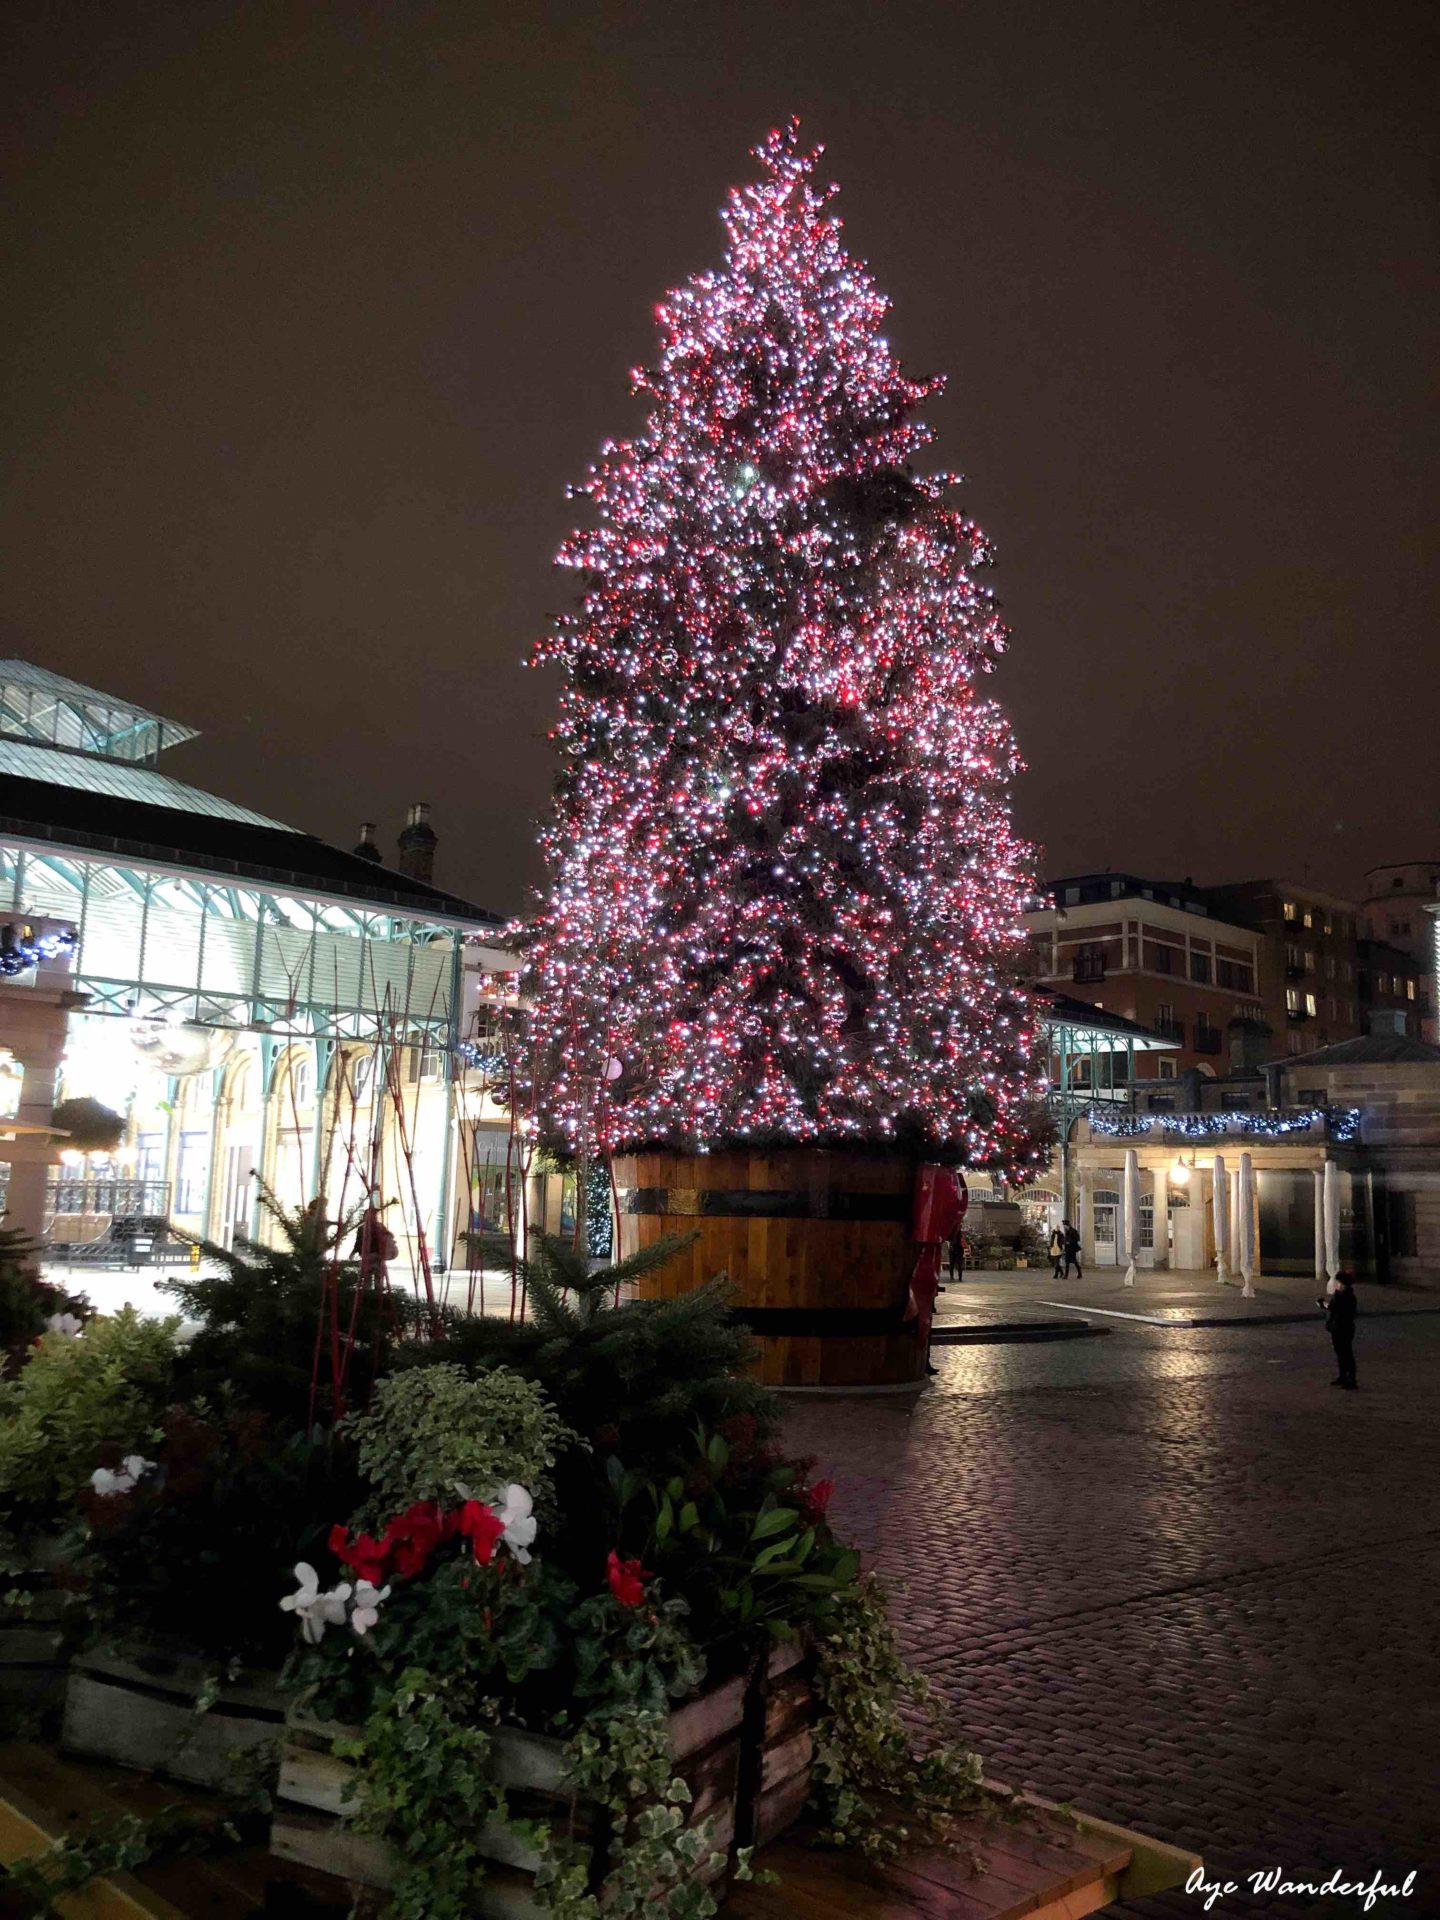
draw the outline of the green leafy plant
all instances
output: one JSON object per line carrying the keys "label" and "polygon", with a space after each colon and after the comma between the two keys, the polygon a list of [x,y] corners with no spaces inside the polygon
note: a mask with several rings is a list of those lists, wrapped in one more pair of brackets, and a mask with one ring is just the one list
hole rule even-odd
{"label": "green leafy plant", "polygon": [[940,1713],[937,1697],[926,1679],[908,1667],[899,1650],[880,1584],[869,1579],[851,1590],[815,1635],[817,1714],[811,1806],[824,1843],[856,1851],[875,1863],[893,1859],[911,1849],[950,1846],[955,1818],[991,1804],[981,1784],[981,1759],[959,1745],[938,1741],[921,1749],[913,1721],[934,1727]]}
{"label": "green leafy plant", "polygon": [[440,1364],[394,1374],[378,1382],[369,1410],[349,1417],[345,1425],[371,1493],[359,1518],[379,1521],[415,1500],[453,1500],[457,1485],[468,1485],[482,1499],[511,1481],[525,1487],[539,1505],[545,1500],[558,1453],[575,1439],[534,1382],[504,1369],[473,1376],[456,1364]]}
{"label": "green leafy plant", "polygon": [[676,1590],[691,1596],[701,1642],[715,1649],[762,1632],[774,1638],[789,1638],[829,1616],[859,1573],[859,1556],[836,1539],[825,1518],[831,1483],[808,1484],[810,1462],[785,1458],[757,1434],[754,1423],[741,1416],[713,1434],[701,1426],[658,1473],[626,1467],[612,1454],[607,1464],[624,1542]]}
{"label": "green leafy plant", "polygon": [[[477,1375],[496,1370],[514,1372],[540,1385],[561,1420],[593,1449],[570,1448],[556,1460],[556,1504],[565,1517],[564,1547],[570,1567],[592,1566],[615,1542],[615,1504],[606,1462],[613,1452],[630,1464],[663,1463],[685,1446],[697,1422],[713,1428],[734,1417],[747,1417],[762,1435],[775,1431],[779,1402],[745,1374],[753,1351],[746,1333],[729,1315],[724,1277],[676,1299],[636,1300],[624,1296],[639,1278],[666,1265],[687,1242],[674,1237],[592,1274],[587,1256],[552,1236],[534,1235],[531,1259],[518,1265],[527,1300],[527,1319],[513,1323],[490,1316],[450,1315],[440,1339],[398,1352],[399,1367],[454,1363]],[[496,1265],[509,1259],[508,1247],[490,1243]]]}
{"label": "green leafy plant", "polygon": [[17,1378],[0,1384],[0,1496],[41,1525],[58,1516],[98,1464],[107,1445],[124,1453],[142,1444],[151,1433],[169,1394],[179,1320],[147,1320],[128,1306],[115,1316],[93,1319],[79,1336],[49,1331],[38,1340]]}

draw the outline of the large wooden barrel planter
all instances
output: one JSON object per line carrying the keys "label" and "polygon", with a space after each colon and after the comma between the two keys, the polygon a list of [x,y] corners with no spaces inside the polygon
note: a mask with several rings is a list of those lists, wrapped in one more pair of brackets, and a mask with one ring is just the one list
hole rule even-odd
{"label": "large wooden barrel planter", "polygon": [[737,1293],[737,1309],[757,1340],[759,1379],[775,1387],[901,1386],[923,1378],[926,1355],[914,1329],[902,1320],[918,1249],[909,1235],[916,1165],[907,1155],[799,1148],[764,1153],[732,1149],[703,1155],[641,1152],[614,1161],[622,1256],[671,1233],[698,1235],[690,1248],[640,1286],[648,1297],[671,1297],[693,1289],[724,1270]]}

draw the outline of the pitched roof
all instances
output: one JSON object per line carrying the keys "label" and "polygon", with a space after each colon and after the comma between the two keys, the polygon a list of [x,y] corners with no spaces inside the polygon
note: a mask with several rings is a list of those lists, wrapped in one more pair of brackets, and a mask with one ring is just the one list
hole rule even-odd
{"label": "pitched roof", "polygon": [[160,863],[213,879],[338,896],[374,908],[496,931],[505,923],[497,916],[462,899],[258,816],[237,818],[196,811],[187,806],[167,806],[82,787],[60,785],[0,772],[0,833],[104,856],[122,863]]}
{"label": "pitched roof", "polygon": [[1268,1063],[1271,1067],[1371,1065],[1386,1064],[1440,1063],[1440,1049],[1427,1043],[1398,1034],[1371,1034],[1338,1042],[1298,1056],[1283,1056]]}
{"label": "pitched roof", "polygon": [[24,779],[167,808],[270,827],[283,833],[292,831],[283,824],[222,797],[205,792],[140,763],[116,761],[62,747],[0,735],[0,774],[16,775]]}
{"label": "pitched roof", "polygon": [[1031,989],[1038,999],[1049,1003],[1049,1018],[1055,1024],[1081,1027],[1094,1032],[1106,1032],[1142,1046],[1142,1050],[1173,1050],[1179,1043],[1168,1039],[1130,1019],[1048,987],[1036,986]]}
{"label": "pitched roof", "polygon": [[0,733],[77,747],[125,759],[142,758],[196,737],[195,729],[157,714],[139,704],[94,688],[20,658],[0,658]]}

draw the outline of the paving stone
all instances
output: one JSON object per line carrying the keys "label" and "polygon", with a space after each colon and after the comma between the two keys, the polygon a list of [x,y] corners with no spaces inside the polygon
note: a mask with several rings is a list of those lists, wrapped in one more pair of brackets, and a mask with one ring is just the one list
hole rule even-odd
{"label": "paving stone", "polygon": [[[1353,1880],[1428,1868],[1414,1898],[1374,1909],[1395,1916],[1440,1912],[1440,1639],[1433,1624],[1440,1573],[1440,1425],[1434,1417],[1440,1318],[1424,1315],[1361,1324],[1359,1395],[1333,1394],[1323,1330],[1306,1326],[1122,1330],[1101,1341],[938,1349],[936,1383],[917,1403],[861,1399],[795,1403],[789,1437],[838,1477],[833,1513],[891,1585],[901,1641],[932,1678],[993,1774],[1204,1853],[1210,1879],[1235,1879],[1276,1866],[1292,1879],[1322,1881],[1338,1866]],[[1241,1890],[1211,1914],[1358,1915],[1358,1900],[1315,1902]],[[1196,1920],[1202,1901],[1179,1892],[1128,1904],[1126,1914]]]}

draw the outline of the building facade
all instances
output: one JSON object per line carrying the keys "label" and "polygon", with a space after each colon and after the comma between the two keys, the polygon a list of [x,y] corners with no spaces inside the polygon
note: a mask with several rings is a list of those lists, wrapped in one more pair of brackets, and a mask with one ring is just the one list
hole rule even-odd
{"label": "building facade", "polygon": [[1203,896],[1213,911],[1260,934],[1259,991],[1265,1021],[1277,1038],[1276,1050],[1299,1054],[1363,1033],[1365,1025],[1358,996],[1359,905],[1289,879],[1261,879],[1203,888]]}
{"label": "building facade", "polygon": [[[55,1094],[91,1097],[123,1118],[124,1142],[109,1155],[64,1148],[49,1178],[41,1227],[50,1242],[81,1248],[110,1232],[117,1217],[156,1216],[222,1244],[265,1230],[260,1182],[291,1207],[322,1194],[338,1219],[378,1190],[404,1256],[416,1264],[445,1264],[456,1228],[483,1211],[510,1133],[474,1046],[513,969],[496,917],[417,878],[413,865],[433,856],[433,831],[412,812],[412,873],[396,872],[173,778],[157,764],[191,729],[22,661],[0,661],[0,906],[14,928],[42,922],[71,932],[66,989],[72,996]],[[25,1077],[23,1034],[6,1012],[0,998],[0,1047],[10,1046]]]}
{"label": "building facade", "polygon": [[1371,868],[1365,875],[1365,896],[1359,912],[1365,937],[1407,953],[1416,964],[1417,998],[1413,1036],[1433,1045],[1437,1042],[1437,951],[1434,938],[1435,912],[1440,900],[1440,859]]}
{"label": "building facade", "polygon": [[1218,918],[1194,886],[1108,872],[1061,877],[1047,887],[1048,905],[1026,916],[1035,978],[1041,986],[1084,1001],[1169,1043],[1165,1048],[1137,1052],[1133,1069],[1138,1083],[1177,1079],[1192,1070],[1209,1077],[1226,1070],[1237,1051],[1251,1047],[1265,1021],[1258,985],[1261,941],[1253,929]]}

